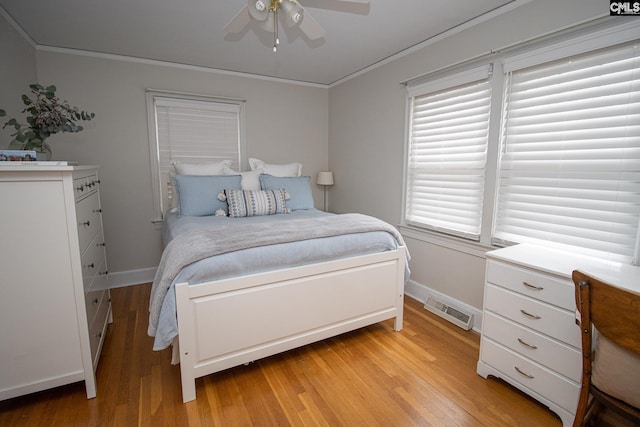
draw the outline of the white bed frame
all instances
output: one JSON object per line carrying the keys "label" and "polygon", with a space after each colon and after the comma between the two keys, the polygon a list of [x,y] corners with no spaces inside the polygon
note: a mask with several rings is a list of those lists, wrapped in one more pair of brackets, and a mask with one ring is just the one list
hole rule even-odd
{"label": "white bed frame", "polygon": [[183,403],[196,399],[195,379],[210,374],[395,317],[394,330],[401,331],[403,324],[403,303],[406,247],[401,247],[396,250],[256,274],[193,285],[182,283],[175,286],[179,334],[179,345]]}

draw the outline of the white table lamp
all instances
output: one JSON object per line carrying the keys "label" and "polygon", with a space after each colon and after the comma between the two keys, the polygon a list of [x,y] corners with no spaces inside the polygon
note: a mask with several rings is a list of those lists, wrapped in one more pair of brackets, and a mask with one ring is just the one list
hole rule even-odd
{"label": "white table lamp", "polygon": [[329,171],[319,171],[317,178],[317,184],[324,186],[324,208],[323,210],[327,211],[327,187],[334,184],[334,179],[333,172]]}

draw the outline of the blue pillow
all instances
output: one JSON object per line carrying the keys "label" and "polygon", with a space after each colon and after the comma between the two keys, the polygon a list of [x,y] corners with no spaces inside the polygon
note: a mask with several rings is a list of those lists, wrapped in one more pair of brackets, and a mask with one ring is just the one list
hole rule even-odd
{"label": "blue pillow", "polygon": [[277,177],[266,174],[261,174],[260,177],[261,188],[265,190],[285,189],[291,198],[287,200],[287,207],[292,210],[305,210],[314,208],[314,202],[311,189],[311,179],[309,176],[293,177]]}
{"label": "blue pillow", "polygon": [[178,207],[178,214],[181,216],[205,216],[214,215],[218,209],[222,209],[227,213],[227,203],[223,201],[218,200],[217,195],[225,189],[241,189],[241,175],[211,175],[207,176],[185,175],[177,175],[172,178],[177,195]]}

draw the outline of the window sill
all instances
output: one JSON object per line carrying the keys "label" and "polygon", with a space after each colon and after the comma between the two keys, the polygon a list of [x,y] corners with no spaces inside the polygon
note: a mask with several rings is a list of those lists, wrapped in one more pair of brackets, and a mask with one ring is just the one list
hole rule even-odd
{"label": "window sill", "polygon": [[485,258],[485,252],[499,248],[478,242],[469,241],[464,239],[414,227],[401,224],[398,228],[401,234],[405,237],[421,241],[478,257]]}

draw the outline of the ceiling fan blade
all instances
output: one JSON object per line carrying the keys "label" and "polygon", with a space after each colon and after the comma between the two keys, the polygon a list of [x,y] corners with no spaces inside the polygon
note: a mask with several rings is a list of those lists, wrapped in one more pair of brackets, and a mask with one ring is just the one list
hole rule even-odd
{"label": "ceiling fan blade", "polygon": [[313,40],[321,38],[325,36],[325,31],[321,25],[309,14],[307,10],[304,10],[304,17],[300,23],[299,27],[306,35],[309,39]]}
{"label": "ceiling fan blade", "polygon": [[250,23],[251,17],[247,6],[244,6],[224,27],[225,31],[229,33],[236,33],[240,32]]}

